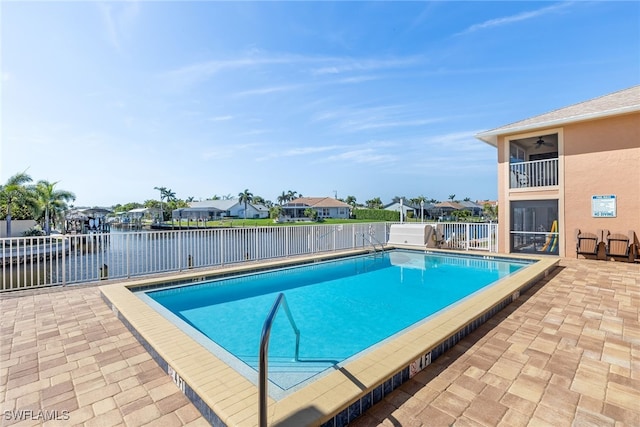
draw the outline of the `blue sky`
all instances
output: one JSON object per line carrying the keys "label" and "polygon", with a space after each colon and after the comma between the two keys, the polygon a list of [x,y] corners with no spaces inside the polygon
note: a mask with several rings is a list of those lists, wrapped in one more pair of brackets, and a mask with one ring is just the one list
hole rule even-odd
{"label": "blue sky", "polygon": [[474,134],[640,83],[640,2],[519,2],[29,2],[0,2],[1,38],[1,121],[0,182],[25,169],[35,180],[46,179],[77,195],[76,206],[102,206],[160,198],[154,187],[169,187],[180,198],[204,199],[248,190],[274,202],[281,191],[294,190],[306,196],[355,196],[360,203],[377,196],[387,203],[395,196],[407,197],[493,199],[497,197],[496,150],[474,138]]}

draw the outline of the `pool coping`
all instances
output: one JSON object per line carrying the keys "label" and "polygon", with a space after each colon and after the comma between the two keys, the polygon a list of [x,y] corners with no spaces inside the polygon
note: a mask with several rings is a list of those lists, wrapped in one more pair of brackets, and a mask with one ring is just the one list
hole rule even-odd
{"label": "pool coping", "polygon": [[[289,426],[314,425],[339,426],[347,424],[430,363],[465,336],[507,305],[519,298],[520,294],[551,272],[560,261],[558,257],[487,253],[450,251],[394,244],[394,248],[417,250],[424,252],[476,256],[484,258],[538,261],[522,271],[517,272],[488,289],[452,307],[444,313],[431,319],[278,401],[268,397],[268,417],[270,425]],[[130,289],[144,289],[155,283],[198,282],[208,278],[324,260],[369,252],[365,250],[350,250],[295,258],[272,260],[250,265],[244,264],[215,269],[100,286],[101,295],[114,312],[213,426],[258,425],[258,394],[257,387],[187,335],[156,311],[134,295]]]}

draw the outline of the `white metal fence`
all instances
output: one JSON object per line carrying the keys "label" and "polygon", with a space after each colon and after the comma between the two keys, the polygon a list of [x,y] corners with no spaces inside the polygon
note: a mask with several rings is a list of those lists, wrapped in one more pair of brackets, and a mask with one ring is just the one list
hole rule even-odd
{"label": "white metal fence", "polygon": [[498,223],[437,223],[436,228],[440,240],[439,247],[448,249],[471,250],[475,250],[493,252],[497,252],[498,244]]}
{"label": "white metal fence", "polygon": [[366,247],[374,247],[381,242],[387,242],[388,224],[384,223],[313,225],[187,230],[127,232],[117,232],[94,234],[0,239],[2,282],[0,291],[95,281],[108,278],[122,278],[194,268],[220,266],[235,263]]}
{"label": "white metal fence", "polygon": [[[108,278],[124,278],[196,268],[219,266],[243,262],[279,258],[332,251],[363,248],[380,249],[388,240],[390,223],[362,223],[358,224],[312,225],[157,231],[117,232],[94,234],[0,239],[0,247],[2,280],[0,291],[95,281]],[[497,251],[497,224],[475,223],[440,223],[435,226],[442,237],[441,247],[452,249]]]}

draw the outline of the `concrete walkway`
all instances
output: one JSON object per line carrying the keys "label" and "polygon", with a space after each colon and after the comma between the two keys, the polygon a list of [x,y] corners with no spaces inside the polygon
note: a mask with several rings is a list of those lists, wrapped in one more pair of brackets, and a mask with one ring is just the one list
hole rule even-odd
{"label": "concrete walkway", "polygon": [[[457,345],[358,419],[353,425],[422,426],[472,425],[477,426],[640,426],[640,265],[609,262],[565,259],[558,270]],[[77,286],[0,294],[0,393],[2,425],[189,426],[208,425],[192,405],[103,302],[95,286]]]}

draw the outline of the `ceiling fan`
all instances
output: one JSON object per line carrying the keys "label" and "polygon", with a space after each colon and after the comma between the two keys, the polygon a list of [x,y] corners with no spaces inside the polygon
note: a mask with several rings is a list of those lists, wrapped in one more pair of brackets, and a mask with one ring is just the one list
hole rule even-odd
{"label": "ceiling fan", "polygon": [[539,149],[542,146],[548,146],[552,147],[554,145],[551,143],[546,142],[541,138],[543,137],[539,137],[537,141],[534,143],[536,144],[535,149]]}

